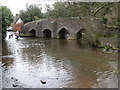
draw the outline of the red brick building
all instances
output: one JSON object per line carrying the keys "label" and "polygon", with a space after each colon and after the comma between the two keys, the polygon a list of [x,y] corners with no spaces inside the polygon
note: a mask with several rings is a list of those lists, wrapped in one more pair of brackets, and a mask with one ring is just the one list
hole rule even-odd
{"label": "red brick building", "polygon": [[14,25],[13,23],[13,31],[17,32],[15,31],[21,31],[23,29],[21,28],[23,24],[23,20],[22,22],[21,18],[18,18],[15,23]]}

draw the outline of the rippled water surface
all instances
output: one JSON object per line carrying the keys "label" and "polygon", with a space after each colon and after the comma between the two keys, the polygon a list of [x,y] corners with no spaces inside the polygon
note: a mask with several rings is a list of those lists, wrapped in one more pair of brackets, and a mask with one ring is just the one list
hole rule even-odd
{"label": "rippled water surface", "polygon": [[[20,88],[54,88],[61,88],[65,87],[70,88],[93,88],[97,87],[106,88],[112,88],[112,87],[116,88],[118,87],[117,72],[117,55],[113,54],[108,54],[104,53],[101,51],[96,49],[84,48],[84,47],[80,45],[80,43],[74,40],[67,41],[67,40],[52,39],[32,38],[19,38],[18,40],[14,39],[14,37],[10,39],[7,37],[5,41],[3,43],[3,49],[2,64],[3,76],[2,74],[3,84],[3,88],[11,88],[15,87]],[[46,84],[42,84],[41,81],[46,82]],[[8,32],[8,35],[12,33],[14,32]]]}

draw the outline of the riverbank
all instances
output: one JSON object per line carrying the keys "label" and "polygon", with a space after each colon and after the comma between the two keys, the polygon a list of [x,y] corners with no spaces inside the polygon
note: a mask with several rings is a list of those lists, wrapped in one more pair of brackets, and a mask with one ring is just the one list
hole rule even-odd
{"label": "riverbank", "polygon": [[20,33],[20,37],[31,37],[29,36],[31,35],[27,34]]}
{"label": "riverbank", "polygon": [[99,46],[103,51],[104,52],[116,54],[118,54],[119,47],[118,46],[118,34],[116,32],[116,34],[106,37],[102,37],[99,39],[101,43],[100,44]]}

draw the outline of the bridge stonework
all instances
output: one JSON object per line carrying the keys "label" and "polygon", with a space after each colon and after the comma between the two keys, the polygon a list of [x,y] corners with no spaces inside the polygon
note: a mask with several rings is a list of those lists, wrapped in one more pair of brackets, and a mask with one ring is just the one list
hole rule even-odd
{"label": "bridge stonework", "polygon": [[[60,37],[59,34],[62,29],[65,29],[69,35],[69,37],[74,37],[74,38],[78,37],[76,36],[79,31],[83,29],[87,30],[86,31],[95,29],[99,30],[100,28],[101,30],[105,27],[104,26],[99,19],[91,19],[85,18],[87,19],[72,18],[60,18],[56,19],[45,19],[36,21],[30,22],[24,25],[22,29],[24,30],[22,32],[25,34],[30,34],[31,29],[32,30],[35,30],[35,36],[38,37],[44,37],[44,33],[46,33],[48,29],[50,33],[51,31],[50,35],[51,33],[51,38],[58,38]],[[45,31],[46,29],[46,32]]]}

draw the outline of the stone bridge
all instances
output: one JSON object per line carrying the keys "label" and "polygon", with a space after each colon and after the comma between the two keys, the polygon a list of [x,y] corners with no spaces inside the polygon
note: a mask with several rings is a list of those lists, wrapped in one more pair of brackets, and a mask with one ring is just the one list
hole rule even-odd
{"label": "stone bridge", "polygon": [[86,19],[72,18],[58,18],[56,19],[46,19],[30,22],[24,25],[22,29],[24,30],[22,32],[25,34],[27,34],[31,36],[38,37],[56,38],[60,38],[63,39],[61,38],[72,37],[77,39],[81,38],[81,37],[84,33],[82,32],[87,31],[87,32],[93,30],[97,29],[95,30],[103,29],[104,26],[99,19],[92,19],[84,18]]}

